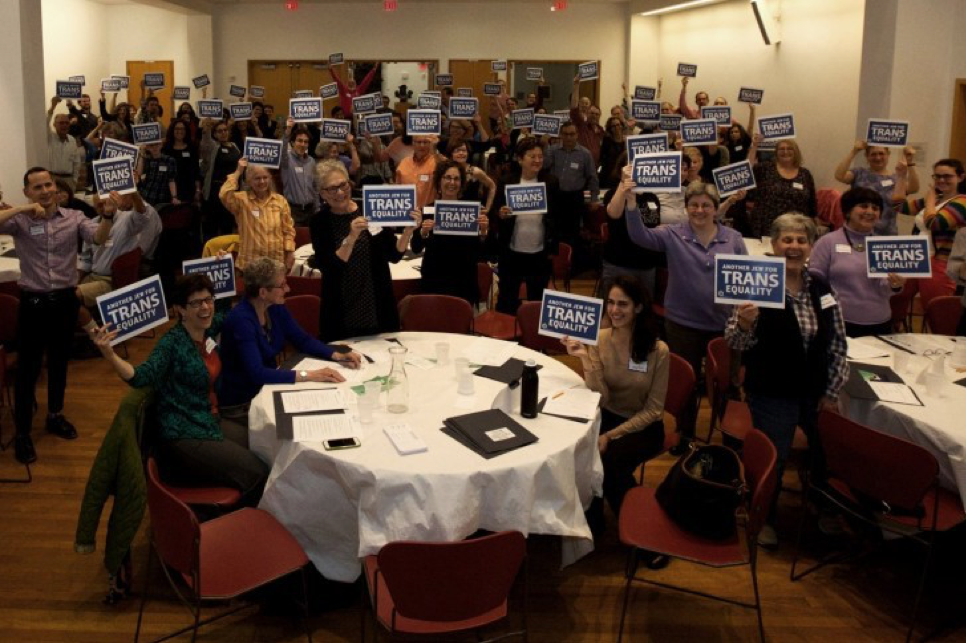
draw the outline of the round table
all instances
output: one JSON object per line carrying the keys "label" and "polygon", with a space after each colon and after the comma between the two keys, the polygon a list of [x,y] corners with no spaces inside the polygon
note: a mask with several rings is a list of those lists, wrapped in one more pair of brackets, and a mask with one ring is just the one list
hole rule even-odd
{"label": "round table", "polygon": [[[419,280],[421,276],[420,272],[423,255],[405,256],[398,263],[389,263],[392,281]],[[306,244],[296,249],[294,253],[294,263],[289,275],[298,276],[321,278],[321,271],[317,268],[308,267],[307,260],[315,254],[311,244]]]}
{"label": "round table", "polygon": [[[482,377],[474,377],[475,395],[458,395],[452,360],[462,355],[508,355],[541,363],[541,390],[584,384],[579,376],[558,361],[520,346],[474,336],[433,333],[399,333],[383,336],[396,338],[413,354],[432,359],[437,341],[449,342],[451,363],[446,366],[406,366],[410,385],[410,412],[401,415],[387,412],[384,393],[372,424],[362,424],[362,447],[328,452],[319,444],[277,440],[273,390],[318,387],[318,383],[263,387],[250,406],[250,448],[273,466],[260,505],[287,526],[325,578],[352,583],[360,574],[360,558],[377,552],[387,543],[400,540],[459,541],[480,530],[507,530],[563,536],[562,563],[567,565],[593,550],[593,539],[583,513],[595,495],[601,495],[603,469],[597,446],[599,417],[583,423],[545,415],[530,420],[519,416],[519,389]],[[444,418],[499,407],[538,437],[538,442],[487,460],[440,432]],[[382,430],[386,424],[407,423],[429,448],[423,453],[400,456]],[[389,373],[389,362],[368,363],[358,381]],[[348,412],[357,413],[354,398]]]}
{"label": "round table", "polygon": [[8,235],[0,235],[0,283],[18,281],[21,275],[19,258],[15,257],[1,256],[14,248],[15,244],[12,236]]}
{"label": "round table", "polygon": [[[897,339],[909,341],[911,348],[919,355],[910,355],[910,362],[906,370],[896,372],[916,393],[924,406],[918,406],[844,397],[848,417],[874,429],[909,441],[924,447],[936,457],[940,468],[940,483],[945,487],[959,492],[961,498],[966,498],[966,421],[966,387],[953,383],[966,377],[966,369],[960,371],[949,365],[949,356],[946,357],[945,373],[947,381],[940,397],[929,396],[925,385],[916,382],[920,373],[930,365],[930,358],[922,356],[923,349],[938,348],[951,351],[956,346],[956,340],[945,336],[922,334],[894,335]],[[848,341],[886,356],[880,357],[850,352],[858,355],[856,361],[893,367],[895,353],[901,350],[872,336]],[[966,342],[965,338],[956,338],[960,342]]]}

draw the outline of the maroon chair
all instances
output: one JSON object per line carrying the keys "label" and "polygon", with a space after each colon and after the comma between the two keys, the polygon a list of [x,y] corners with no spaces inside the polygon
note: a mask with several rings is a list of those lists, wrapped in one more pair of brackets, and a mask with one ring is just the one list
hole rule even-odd
{"label": "maroon chair", "polygon": [[528,348],[548,354],[564,354],[565,350],[559,338],[545,336],[538,334],[541,302],[537,301],[525,301],[518,307],[516,317],[520,332],[520,343]]}
{"label": "maroon chair", "polygon": [[318,338],[320,334],[320,316],[321,298],[315,295],[297,295],[286,297],[285,302],[286,307],[298,325],[310,335],[315,338]]}
{"label": "maroon chair", "polygon": [[0,282],[0,294],[5,294],[19,299],[20,293],[20,289],[18,283],[15,281],[8,281],[6,282]]}
{"label": "maroon chair", "polygon": [[[526,641],[526,540],[519,531],[505,531],[473,539],[448,543],[396,542],[385,545],[378,554],[366,557],[363,566],[374,621],[393,634],[405,634],[421,638],[458,632],[475,631],[479,640],[480,629],[507,618],[510,593],[518,576],[523,576],[523,605],[522,628],[487,640],[496,640],[520,634]],[[361,640],[365,640],[365,618]]]}
{"label": "maroon chair", "polygon": [[[202,603],[206,601],[229,601],[297,571],[301,571],[303,610],[307,610],[305,568],[309,561],[301,547],[288,531],[270,514],[259,509],[245,508],[200,524],[188,506],[172,494],[170,490],[159,478],[156,463],[150,458],[147,467],[147,500],[151,518],[151,533],[145,585],[139,610],[135,640],[138,641],[150,582],[153,554],[157,554],[161,562],[161,567],[177,594],[193,613],[193,623],[158,640],[166,640],[191,630],[193,641],[200,626],[237,612],[250,606],[242,603],[201,621]],[[307,638],[311,642],[311,634],[306,623]]]}
{"label": "maroon chair", "polygon": [[[923,547],[927,552],[922,567],[906,640],[911,640],[932,556],[935,536],[963,523],[966,518],[959,494],[939,487],[939,466],[934,455],[920,446],[865,426],[838,414],[824,411],[818,417],[818,431],[827,467],[827,485],[820,487],[806,483],[804,494],[814,493],[827,502],[834,503],[841,511],[870,526],[909,540]],[[798,574],[796,570],[807,511],[804,502],[790,575],[793,582],[843,557],[834,554],[821,559],[813,566]]]}
{"label": "maroon chair", "polygon": [[653,294],[653,299],[652,310],[660,319],[664,319],[665,315],[664,299],[669,279],[669,273],[667,268],[659,267],[656,270],[655,292]]}
{"label": "maroon chair", "polygon": [[[757,576],[757,537],[769,509],[777,487],[776,465],[777,452],[772,442],[760,431],[753,429],[746,437],[742,457],[750,498],[747,508],[747,517],[739,520],[739,530],[733,537],[722,541],[705,539],[685,531],[669,518],[655,498],[655,489],[641,486],[631,489],[626,495],[619,513],[620,542],[631,547],[626,570],[626,580],[618,641],[621,641],[630,597],[630,588],[633,581],[645,583],[756,610],[760,640],[765,641]],[[715,568],[749,565],[754,595],[754,603],[743,602],[637,576],[640,549]]]}
{"label": "maroon chair", "polygon": [[[676,424],[680,423],[682,414],[686,408],[695,384],[696,376],[692,367],[687,361],[678,355],[669,353],[669,378],[667,390],[665,395],[664,412],[675,418]],[[676,432],[666,430],[664,448],[665,452],[678,442],[678,436]],[[641,469],[641,484],[643,484],[643,469]]]}
{"label": "maroon chair", "polygon": [[308,226],[295,226],[295,244],[297,248],[312,243],[310,229]]}
{"label": "maroon chair", "polygon": [[470,334],[473,328],[473,310],[469,303],[462,298],[445,295],[424,294],[406,296],[399,304],[400,330],[407,331],[440,332]]}
{"label": "maroon chair", "polygon": [[908,279],[900,292],[892,295],[890,299],[891,319],[894,332],[911,332],[912,326],[911,322],[912,310],[912,302],[918,290],[918,280],[914,279]]}
{"label": "maroon chair", "polygon": [[520,335],[515,316],[495,311],[493,299],[490,295],[493,279],[493,271],[489,264],[484,262],[479,262],[477,271],[478,277],[478,287],[481,298],[486,298],[487,310],[476,316],[473,323],[473,330],[475,334],[506,341],[512,341]]}
{"label": "maroon chair", "polygon": [[711,416],[706,443],[711,441],[713,432],[716,428],[730,437],[743,441],[748,432],[753,428],[752,416],[747,403],[742,401],[729,399],[728,394],[731,384],[731,350],[724,338],[719,337],[712,340],[707,347],[705,367],[706,389],[711,409]]}
{"label": "maroon chair", "polygon": [[559,290],[559,284],[562,284],[565,291],[570,292],[571,288],[570,276],[571,277],[573,249],[568,243],[561,242],[558,247],[558,251],[556,255],[551,256],[552,266],[552,272],[551,281],[554,289]]}
{"label": "maroon chair", "polygon": [[286,280],[289,287],[289,291],[287,296],[312,295],[317,297],[321,297],[321,279],[315,278],[287,275]]}
{"label": "maroon chair", "polygon": [[958,324],[963,313],[963,306],[961,302],[961,297],[953,296],[937,296],[929,301],[925,309],[925,329],[934,334],[956,336]]}
{"label": "maroon chair", "polygon": [[134,249],[115,258],[111,265],[112,279],[112,289],[116,290],[137,282],[140,278],[139,274],[142,255],[140,247],[135,247]]}
{"label": "maroon chair", "polygon": [[11,410],[13,407],[13,401],[12,388],[17,366],[17,355],[12,349],[16,340],[20,298],[0,293],[0,347],[4,347],[3,363],[0,367],[4,368],[7,377],[5,385],[0,388],[0,409],[5,405],[4,396]]}

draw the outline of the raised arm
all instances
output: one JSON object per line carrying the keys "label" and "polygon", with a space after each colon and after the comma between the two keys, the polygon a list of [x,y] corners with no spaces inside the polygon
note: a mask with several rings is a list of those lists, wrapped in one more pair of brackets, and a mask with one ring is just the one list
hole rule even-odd
{"label": "raised arm", "polygon": [[838,181],[848,185],[852,184],[854,180],[854,173],[850,170],[855,157],[858,153],[866,149],[867,145],[865,141],[860,140],[856,140],[851,150],[839,163],[836,167],[834,173],[834,178]]}

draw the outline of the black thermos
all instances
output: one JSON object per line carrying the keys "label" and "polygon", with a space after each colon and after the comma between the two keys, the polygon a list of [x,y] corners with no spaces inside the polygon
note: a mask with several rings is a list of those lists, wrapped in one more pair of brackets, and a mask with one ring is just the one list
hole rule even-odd
{"label": "black thermos", "polygon": [[522,373],[521,382],[521,415],[526,418],[535,418],[538,412],[539,382],[538,370],[534,360],[528,360],[525,365]]}

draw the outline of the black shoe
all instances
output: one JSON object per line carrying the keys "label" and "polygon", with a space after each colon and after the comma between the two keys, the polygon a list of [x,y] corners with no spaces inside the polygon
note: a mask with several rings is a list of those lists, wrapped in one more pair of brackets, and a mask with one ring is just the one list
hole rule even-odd
{"label": "black shoe", "polygon": [[35,462],[37,459],[36,452],[30,435],[17,435],[15,439],[15,454],[16,460],[25,465]]}
{"label": "black shoe", "polygon": [[46,428],[47,432],[51,433],[63,439],[68,440],[76,439],[78,435],[75,428],[61,413],[53,417],[48,417],[46,423]]}
{"label": "black shoe", "polygon": [[682,437],[676,445],[669,450],[670,453],[675,456],[679,456],[683,455],[689,451],[691,446],[691,440],[687,438]]}
{"label": "black shoe", "polygon": [[646,550],[638,550],[638,560],[651,570],[660,570],[666,568],[670,562],[670,558],[666,555]]}

